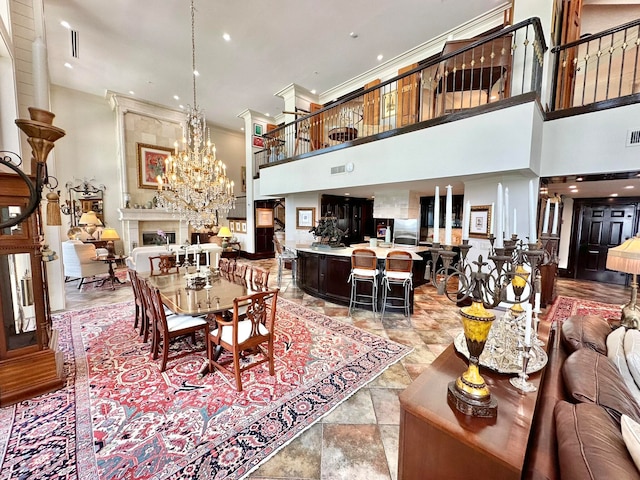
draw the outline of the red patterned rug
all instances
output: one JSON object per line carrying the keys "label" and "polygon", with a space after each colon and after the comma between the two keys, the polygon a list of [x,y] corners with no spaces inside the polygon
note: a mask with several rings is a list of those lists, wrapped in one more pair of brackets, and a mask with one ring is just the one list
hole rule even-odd
{"label": "red patterned rug", "polygon": [[619,320],[621,313],[622,305],[609,304],[571,297],[562,296],[558,296],[544,318],[550,321],[555,321],[559,322],[574,315],[595,315],[607,319]]}
{"label": "red patterned rug", "polygon": [[[89,283],[84,283],[81,288],[81,291],[86,292],[96,290],[107,290],[111,289],[111,285],[108,274],[102,274],[95,277],[97,281],[92,281]],[[130,281],[128,277],[128,270],[125,268],[115,269],[115,276],[123,283],[114,282],[114,288],[124,287],[131,288]],[[76,280],[78,283],[80,280]],[[102,283],[103,279],[105,283]]]}
{"label": "red patterned rug", "polygon": [[231,378],[219,373],[200,377],[198,373],[206,356],[201,342],[192,349],[187,341],[173,347],[191,352],[177,360],[170,360],[167,371],[160,373],[157,362],[150,360],[148,345],[142,343],[132,327],[133,303],[125,303],[62,314],[54,317],[54,326],[59,329],[61,349],[65,350],[67,385],[61,390],[0,410],[0,479],[141,479],[242,478],[279,449],[409,352],[409,348],[340,322],[281,298],[278,302],[275,376],[270,376],[266,364],[243,373],[243,392],[236,391]]}

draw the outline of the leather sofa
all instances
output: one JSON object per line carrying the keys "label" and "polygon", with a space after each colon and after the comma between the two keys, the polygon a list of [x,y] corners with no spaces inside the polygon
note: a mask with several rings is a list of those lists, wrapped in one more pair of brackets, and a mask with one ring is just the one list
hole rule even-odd
{"label": "leather sofa", "polygon": [[621,432],[620,417],[625,414],[640,423],[640,408],[615,365],[607,357],[607,337],[612,331],[611,325],[598,316],[574,316],[564,321],[560,329],[553,328],[550,336],[549,359],[542,382],[528,450],[523,478],[538,480],[555,479],[569,480],[588,479],[620,479],[631,480],[640,479],[640,474],[626,448]]}

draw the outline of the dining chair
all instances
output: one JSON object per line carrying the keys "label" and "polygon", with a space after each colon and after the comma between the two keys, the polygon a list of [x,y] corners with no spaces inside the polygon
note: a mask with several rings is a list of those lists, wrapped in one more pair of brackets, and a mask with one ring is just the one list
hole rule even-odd
{"label": "dining chair", "polygon": [[292,279],[295,284],[296,279],[297,267],[297,253],[293,250],[285,246],[279,241],[278,237],[274,235],[273,240],[274,246],[276,251],[276,255],[278,266],[277,281],[277,285],[280,286],[283,272],[287,263],[289,263],[291,267]]}
{"label": "dining chair", "polygon": [[134,294],[135,312],[134,329],[139,329],[139,335],[144,337],[144,341],[146,342],[148,338],[148,332],[146,315],[145,310],[145,304],[142,292],[141,291],[140,280],[135,270],[131,268],[128,268],[128,275],[131,282],[132,288]]}
{"label": "dining chair", "polygon": [[[169,357],[169,349],[171,340],[190,334],[195,344],[195,333],[202,330],[204,335],[205,342],[208,350],[209,343],[207,341],[209,330],[209,324],[205,318],[174,314],[167,317],[160,293],[158,288],[151,285],[145,281],[143,285],[144,298],[146,303],[147,317],[152,328],[152,337],[151,352],[153,360],[157,360],[159,355],[160,343],[162,346],[162,357],[160,370],[164,373]],[[180,354],[173,358],[179,358]]]}
{"label": "dining chair", "polygon": [[228,276],[233,276],[235,271],[236,265],[236,261],[233,259],[225,258],[221,258],[219,262],[219,271]]}
{"label": "dining chair", "polygon": [[254,286],[256,290],[264,289],[268,289],[269,270],[264,269],[256,266],[252,266],[249,276],[249,283]]}
{"label": "dining chair", "polygon": [[155,256],[149,256],[150,268],[150,275],[164,275],[172,273],[180,273],[179,266],[177,263],[175,255],[159,255]]}
{"label": "dining chair", "polygon": [[234,274],[235,279],[240,282],[242,282],[246,281],[246,276],[248,268],[248,264],[244,263],[236,263]]}
{"label": "dining chair", "polygon": [[[274,376],[274,334],[278,289],[259,292],[235,298],[232,318],[227,320],[220,314],[216,315],[217,328],[210,332],[208,336],[207,352],[209,361],[209,371],[218,370],[231,373],[235,378],[237,392],[243,391],[241,373],[268,361],[270,375]],[[240,361],[241,357],[247,358],[248,356],[257,357],[248,362],[241,365]],[[222,350],[226,350],[232,356],[226,355],[221,357]],[[242,318],[240,312],[242,307],[246,307]]]}

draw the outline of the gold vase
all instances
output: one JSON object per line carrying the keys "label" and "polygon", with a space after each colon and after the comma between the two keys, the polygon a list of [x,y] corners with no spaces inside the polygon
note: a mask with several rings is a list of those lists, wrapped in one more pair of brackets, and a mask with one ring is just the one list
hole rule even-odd
{"label": "gold vase", "polygon": [[481,302],[474,301],[471,306],[464,307],[460,310],[464,331],[465,338],[469,353],[469,366],[464,373],[448,386],[448,398],[453,403],[457,410],[467,415],[482,417],[495,417],[497,413],[497,402],[491,396],[489,389],[479,371],[479,358],[482,353],[492,325],[495,318],[494,314],[486,310]]}
{"label": "gold vase", "polygon": [[520,303],[520,299],[527,283],[527,280],[529,276],[529,272],[525,270],[522,264],[518,264],[515,270],[515,274],[511,281],[511,284],[513,288],[516,302],[510,309],[516,317],[524,312],[524,309]]}

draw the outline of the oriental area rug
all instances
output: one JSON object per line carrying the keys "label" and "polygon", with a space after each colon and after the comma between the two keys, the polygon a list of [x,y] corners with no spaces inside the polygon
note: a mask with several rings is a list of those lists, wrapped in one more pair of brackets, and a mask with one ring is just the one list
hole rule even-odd
{"label": "oriental area rug", "polygon": [[348,325],[284,299],[278,299],[275,350],[275,376],[269,376],[267,363],[243,373],[243,392],[237,392],[232,378],[221,373],[198,375],[206,357],[202,340],[193,345],[187,339],[173,344],[172,349],[188,353],[176,360],[170,360],[166,372],[160,372],[157,362],[150,360],[149,345],[141,342],[133,327],[134,306],[131,302],[61,314],[54,317],[54,327],[60,331],[60,347],[65,352],[66,386],[58,391],[0,409],[0,479],[141,479],[242,478],[300,433],[408,353],[409,348]]}
{"label": "oriental area rug", "polygon": [[558,296],[545,317],[547,321],[554,321],[559,322],[574,315],[590,315],[599,316],[605,319],[619,320],[621,313],[622,305],[604,303],[582,299],[572,297]]}

